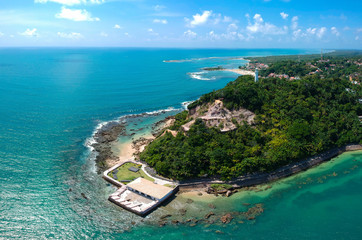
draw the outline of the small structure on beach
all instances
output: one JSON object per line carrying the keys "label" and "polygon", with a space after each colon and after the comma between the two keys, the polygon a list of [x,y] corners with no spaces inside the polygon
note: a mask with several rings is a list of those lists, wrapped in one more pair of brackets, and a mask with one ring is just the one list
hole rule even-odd
{"label": "small structure on beach", "polygon": [[[155,183],[153,178],[148,177],[149,179],[144,178],[142,176],[128,182],[125,181],[121,182],[108,175],[109,173],[124,166],[126,166],[127,162],[122,164],[117,165],[108,170],[104,172],[103,177],[104,179],[117,186],[120,187],[117,191],[110,195],[108,199],[112,202],[121,207],[138,215],[142,216],[146,215],[155,209],[178,190],[178,185],[171,182],[169,184],[163,185]],[[131,166],[127,171],[135,172],[139,172],[144,171],[139,168],[133,166],[133,170]]]}

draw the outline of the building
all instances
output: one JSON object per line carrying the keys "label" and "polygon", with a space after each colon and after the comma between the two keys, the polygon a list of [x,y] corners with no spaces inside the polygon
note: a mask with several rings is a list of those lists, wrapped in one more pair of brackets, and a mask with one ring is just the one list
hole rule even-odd
{"label": "building", "polygon": [[153,183],[153,182],[143,178],[140,177],[126,185],[127,189],[136,193],[144,196],[149,198],[153,200],[162,201],[164,200],[172,194],[173,190],[173,188],[168,187],[161,185]]}

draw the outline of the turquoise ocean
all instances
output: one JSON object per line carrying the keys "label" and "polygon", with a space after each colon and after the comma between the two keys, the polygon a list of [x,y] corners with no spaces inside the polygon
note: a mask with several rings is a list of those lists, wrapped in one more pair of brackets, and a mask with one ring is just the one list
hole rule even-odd
{"label": "turquoise ocean", "polygon": [[241,57],[275,55],[315,53],[319,50],[262,49],[232,50],[94,48],[10,48],[0,50],[0,239],[224,239],[362,239],[362,151],[343,154],[329,162],[292,177],[270,184],[271,188],[260,192],[240,192],[229,198],[194,199],[187,214],[209,212],[206,204],[213,203],[219,212],[235,212],[246,211],[245,203],[262,203],[265,211],[254,220],[242,222],[235,219],[229,224],[199,225],[167,225],[163,227],[153,224],[166,209],[176,208],[183,201],[178,198],[143,219],[120,208],[107,201],[108,195],[115,190],[96,173],[94,165],[94,155],[87,146],[97,126],[105,122],[131,115],[166,110],[158,116],[144,115],[138,119],[139,126],[149,127],[150,123],[170,114],[174,114],[183,109],[183,103],[197,99],[200,95],[223,87],[238,76],[232,72],[205,72],[201,68],[217,66],[235,68],[246,63]]}

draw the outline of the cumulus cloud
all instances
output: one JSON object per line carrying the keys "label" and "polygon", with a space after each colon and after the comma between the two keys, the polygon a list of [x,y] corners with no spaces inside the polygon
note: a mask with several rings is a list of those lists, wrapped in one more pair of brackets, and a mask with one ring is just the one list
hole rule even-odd
{"label": "cumulus cloud", "polygon": [[101,32],[100,35],[102,37],[108,37],[108,34],[104,32]]}
{"label": "cumulus cloud", "polygon": [[289,15],[283,12],[280,13],[280,14],[283,19],[287,19]]}
{"label": "cumulus cloud", "polygon": [[34,0],[35,3],[45,3],[52,2],[60,4],[69,6],[85,4],[101,4],[105,2],[105,0]]}
{"label": "cumulus cloud", "polygon": [[61,7],[61,12],[56,14],[55,17],[58,18],[66,19],[74,21],[99,21],[100,19],[96,17],[92,17],[90,13],[88,11],[79,9],[69,9],[65,7]]}
{"label": "cumulus cloud", "polygon": [[335,36],[340,36],[340,33],[336,27],[331,27],[331,30],[332,34],[337,35]]}
{"label": "cumulus cloud", "polygon": [[19,33],[20,35],[28,37],[36,37],[38,36],[37,31],[37,29],[35,28],[31,29],[27,28],[25,32]]}
{"label": "cumulus cloud", "polygon": [[184,32],[184,36],[188,38],[194,38],[198,35],[196,33],[190,30],[188,30]]}
{"label": "cumulus cloud", "polygon": [[281,29],[270,23],[264,22],[264,21],[260,14],[255,14],[253,18],[254,22],[252,23],[251,23],[249,15],[246,15],[248,22],[247,31],[252,34],[256,33],[269,34],[275,35],[284,34],[286,33],[285,28]]}
{"label": "cumulus cloud", "polygon": [[123,27],[119,26],[121,25],[115,24],[113,28],[116,29],[121,29]]}
{"label": "cumulus cloud", "polygon": [[203,11],[203,13],[201,14],[197,14],[193,15],[193,20],[191,20],[189,24],[191,28],[192,27],[193,27],[204,24],[208,21],[209,17],[212,15],[212,11]]}
{"label": "cumulus cloud", "polygon": [[327,30],[327,28],[325,27],[320,28],[317,32],[316,35],[318,38],[322,38],[326,32]]}
{"label": "cumulus cloud", "polygon": [[67,33],[61,32],[59,32],[57,33],[58,37],[70,39],[78,39],[83,38],[82,34],[75,32]]}
{"label": "cumulus cloud", "polygon": [[317,28],[308,28],[306,31],[307,34],[311,35],[315,35],[317,31]]}
{"label": "cumulus cloud", "polygon": [[155,19],[154,18],[153,23],[157,23],[166,24],[169,22],[165,19]]}

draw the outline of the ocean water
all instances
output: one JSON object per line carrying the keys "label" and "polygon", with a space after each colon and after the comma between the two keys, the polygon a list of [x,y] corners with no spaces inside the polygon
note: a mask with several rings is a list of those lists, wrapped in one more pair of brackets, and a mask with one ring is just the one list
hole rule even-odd
{"label": "ocean water", "polygon": [[[217,198],[207,199],[217,206],[217,211],[245,211],[244,202],[265,204],[264,213],[255,220],[242,223],[233,220],[230,224],[206,226],[201,224],[194,227],[186,225],[159,227],[153,224],[168,209],[182,203],[182,199],[177,198],[167,206],[161,208],[144,219],[127,212],[108,202],[107,197],[115,189],[96,174],[92,154],[86,144],[97,126],[101,123],[129,115],[168,109],[165,115],[182,110],[182,102],[196,100],[200,95],[222,87],[238,76],[233,73],[217,72],[207,73],[200,68],[218,66],[234,68],[246,63],[239,57],[290,54],[314,53],[318,50],[293,50],[275,49],[253,50],[204,50],[170,49],[85,49],[18,48],[0,50],[0,239],[58,239],[241,239],[360,239],[362,235],[361,223],[362,217],[361,166],[362,152],[347,153],[330,162],[293,177],[272,184],[272,188],[266,191],[238,193],[227,199]],[[205,200],[196,198],[190,206],[195,212],[206,211]],[[146,126],[153,120],[145,115],[140,122]],[[83,199],[82,192],[88,197]]]}

